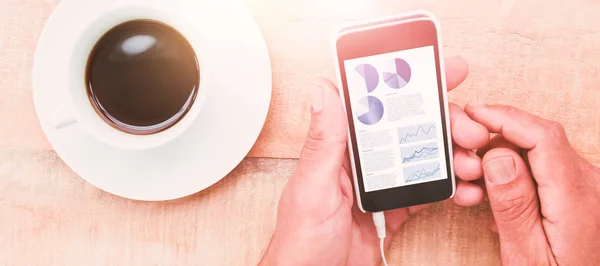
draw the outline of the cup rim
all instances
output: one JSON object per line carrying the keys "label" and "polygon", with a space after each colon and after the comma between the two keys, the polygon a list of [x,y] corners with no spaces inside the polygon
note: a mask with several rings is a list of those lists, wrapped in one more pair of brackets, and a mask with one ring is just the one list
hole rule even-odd
{"label": "cup rim", "polygon": [[[207,96],[210,76],[207,64],[202,60],[202,41],[200,29],[186,24],[186,20],[178,19],[173,11],[163,7],[158,8],[150,3],[140,3],[134,6],[116,6],[95,14],[75,37],[74,48],[71,53],[70,66],[67,74],[69,82],[67,93],[71,113],[87,132],[99,140],[114,147],[133,150],[156,148],[165,144],[176,138],[188,129],[198,116]],[[91,51],[100,38],[109,30],[118,25],[133,20],[150,20],[165,24],[178,31],[192,47],[196,57],[200,77],[198,89],[195,98],[187,112],[176,123],[161,131],[152,134],[144,135],[133,134],[117,129],[108,123],[98,114],[89,98],[85,81],[85,73]]]}

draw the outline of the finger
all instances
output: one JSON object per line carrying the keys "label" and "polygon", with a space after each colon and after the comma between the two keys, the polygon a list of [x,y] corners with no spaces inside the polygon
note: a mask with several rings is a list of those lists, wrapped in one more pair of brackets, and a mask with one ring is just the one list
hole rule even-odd
{"label": "finger", "polygon": [[345,151],[343,160],[342,165],[342,173],[340,176],[341,180],[340,181],[341,186],[343,195],[349,199],[350,199],[350,202],[353,202],[354,195],[353,188],[354,190],[353,183],[353,175],[350,162],[349,155],[349,151],[347,148]]}
{"label": "finger", "polygon": [[422,204],[424,205],[419,205],[408,207],[408,213],[410,214],[414,214],[424,209],[425,209],[431,205],[429,204]]}
{"label": "finger", "polygon": [[[484,194],[484,200],[487,196],[487,189],[486,187],[484,178],[483,178],[477,180],[471,181],[468,183],[474,184],[480,187],[482,190]],[[483,175],[481,176],[483,177]]]}
{"label": "finger", "polygon": [[353,199],[354,201],[353,187],[353,183],[350,175],[344,169],[340,169],[340,185],[341,191],[344,197],[345,197],[349,200],[347,201],[350,205],[354,205]]}
{"label": "finger", "polygon": [[489,224],[489,227],[490,231],[495,232],[493,233],[498,233],[498,230],[495,220],[492,219]]}
{"label": "finger", "polygon": [[483,157],[485,153],[486,153],[490,150],[496,148],[506,148],[514,151],[519,154],[521,154],[523,150],[515,145],[506,140],[502,135],[497,135],[492,138],[486,146],[482,148],[477,150],[476,155],[479,157]]}
{"label": "finger", "polygon": [[307,139],[300,156],[297,169],[297,174],[292,178],[301,178],[303,183],[315,188],[323,188],[330,189],[332,186],[339,187],[340,183],[340,170],[344,162],[344,156],[347,146],[347,125],[343,108],[335,87],[331,82],[324,80],[318,80],[313,87],[309,90],[309,94],[312,107],[311,110],[311,120]]}
{"label": "finger", "polygon": [[465,111],[472,119],[488,128],[491,132],[500,134],[511,143],[520,148],[528,150],[527,157],[535,178],[542,203],[548,203],[548,208],[543,208],[545,217],[557,217],[570,210],[571,203],[575,204],[576,198],[580,196],[577,191],[578,182],[586,182],[579,179],[571,177],[580,175],[581,169],[577,167],[576,160],[580,158],[569,143],[564,130],[560,124],[555,122],[546,120],[513,107],[499,105],[466,106]]}
{"label": "finger", "polygon": [[409,211],[408,208],[401,208],[403,209],[398,209],[387,211],[385,211],[386,222],[386,226],[389,231],[390,231],[390,235],[391,235],[399,230],[404,222],[408,219],[409,215]]}
{"label": "finger", "polygon": [[[477,157],[482,158],[489,150],[497,148],[504,148],[512,150],[519,154],[522,154],[523,150],[515,145],[506,140],[502,135],[497,135],[492,138],[486,146],[480,149],[478,149],[476,153]],[[475,180],[473,183],[479,186],[483,189],[484,193],[484,198],[485,196],[486,188],[485,184],[485,180],[479,179],[481,180]],[[525,160],[526,165],[528,165],[527,161]],[[525,156],[520,156],[523,157]]]}
{"label": "finger", "polygon": [[482,125],[473,121],[465,112],[462,108],[455,104],[449,104],[450,123],[453,141],[457,144],[467,149],[477,149],[485,146],[488,142],[490,137],[488,129]]}
{"label": "finger", "polygon": [[481,162],[481,158],[475,155],[471,150],[467,150],[459,146],[455,145],[453,149],[453,162],[455,174],[462,180],[470,181],[478,179],[483,176],[483,172]]}
{"label": "finger", "polygon": [[470,118],[484,126],[491,132],[501,134],[509,141],[518,147],[531,150],[539,146],[543,147],[556,146],[568,142],[562,128],[558,123],[546,120],[513,107],[501,105],[481,105],[475,106],[467,105],[464,110]]}
{"label": "finger", "polygon": [[497,148],[489,151],[483,158],[484,175],[491,207],[497,225],[500,241],[503,264],[508,265],[526,261],[533,262],[542,254],[548,255],[549,247],[542,224],[538,199],[534,183],[525,164],[520,156],[512,150],[504,148]]}
{"label": "finger", "polygon": [[455,197],[454,198],[454,202],[458,205],[462,206],[469,207],[477,205],[482,202],[484,195],[483,189],[479,186],[462,180],[459,180],[457,185]]}
{"label": "finger", "polygon": [[390,232],[394,233],[398,231],[401,227],[403,223],[407,220],[410,214],[416,213],[428,207],[430,204],[423,204],[421,205],[411,206],[406,208],[391,210],[385,212],[386,222],[386,226]]}
{"label": "finger", "polygon": [[349,176],[350,177],[352,178],[352,174],[351,163],[349,153],[349,151],[347,147],[344,154],[344,157],[342,165],[343,168]]}
{"label": "finger", "polygon": [[463,59],[459,57],[449,57],[444,59],[445,63],[446,82],[448,91],[452,90],[459,86],[466,78],[468,74],[469,70],[468,63]]}

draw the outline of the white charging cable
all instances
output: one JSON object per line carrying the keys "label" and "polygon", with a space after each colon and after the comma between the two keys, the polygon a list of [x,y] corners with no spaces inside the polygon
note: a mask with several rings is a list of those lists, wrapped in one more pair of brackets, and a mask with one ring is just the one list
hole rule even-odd
{"label": "white charging cable", "polygon": [[384,243],[386,235],[386,227],[385,216],[383,212],[376,212],[372,214],[374,223],[376,229],[377,235],[380,240],[380,249],[383,262],[385,266],[388,266],[385,256],[384,247]]}

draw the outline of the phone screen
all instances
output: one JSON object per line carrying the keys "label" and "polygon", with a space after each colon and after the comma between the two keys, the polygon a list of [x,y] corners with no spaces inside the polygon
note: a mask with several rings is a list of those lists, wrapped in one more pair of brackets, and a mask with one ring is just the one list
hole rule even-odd
{"label": "phone screen", "polygon": [[357,147],[354,152],[357,153],[362,171],[362,180],[365,192],[369,192],[440,180],[448,178],[446,168],[442,110],[441,111],[434,46],[430,45],[400,51],[357,58],[343,61],[347,83],[347,91],[350,101]]}
{"label": "phone screen", "polygon": [[335,40],[342,94],[349,128],[349,148],[356,191],[360,209],[364,211],[375,212],[429,203],[444,200],[452,196],[455,189],[452,165],[452,153],[442,61],[440,57],[440,43],[436,23],[425,15],[406,19],[392,19],[347,29]]}

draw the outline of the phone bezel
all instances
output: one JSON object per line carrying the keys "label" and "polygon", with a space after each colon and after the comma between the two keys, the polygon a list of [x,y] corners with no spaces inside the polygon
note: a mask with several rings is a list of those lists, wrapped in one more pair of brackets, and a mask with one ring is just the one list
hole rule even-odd
{"label": "phone bezel", "polygon": [[[336,39],[335,50],[339,88],[349,125],[348,140],[352,171],[359,209],[364,212],[376,212],[441,201],[453,197],[456,185],[453,168],[452,147],[444,63],[441,49],[442,43],[437,20],[430,12],[421,11],[400,16],[384,18],[380,20],[355,25],[342,29]],[[353,117],[348,96],[344,65],[345,60],[411,49],[430,45],[434,47],[439,94],[439,98],[444,136],[445,156],[447,168],[447,179],[369,192],[365,192],[363,183],[358,154],[354,152],[357,148]],[[400,41],[390,40],[389,36],[399,36]],[[411,39],[402,41],[404,36],[411,36]],[[367,42],[361,40],[370,40]]]}

